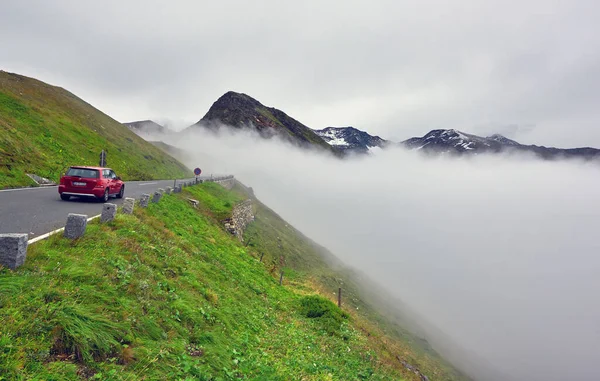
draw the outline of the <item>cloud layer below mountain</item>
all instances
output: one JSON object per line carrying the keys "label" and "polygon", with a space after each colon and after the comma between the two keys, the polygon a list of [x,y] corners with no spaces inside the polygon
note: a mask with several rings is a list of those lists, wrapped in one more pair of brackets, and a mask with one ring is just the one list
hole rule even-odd
{"label": "cloud layer below mountain", "polygon": [[596,294],[600,287],[600,242],[597,238],[600,209],[597,198],[600,181],[598,165],[575,162],[546,162],[528,158],[478,157],[473,159],[423,158],[413,152],[386,149],[374,156],[344,160],[296,149],[283,143],[256,139],[249,133],[226,133],[219,136],[197,132],[187,137],[168,142],[195,153],[189,166],[201,166],[206,173],[233,173],[246,184],[253,187],[258,197],[309,236],[327,247],[346,263],[362,270],[426,319],[431,328],[428,339],[461,368],[480,379],[497,381],[501,379],[530,380],[599,379],[600,373],[595,365],[600,361],[600,309]]}

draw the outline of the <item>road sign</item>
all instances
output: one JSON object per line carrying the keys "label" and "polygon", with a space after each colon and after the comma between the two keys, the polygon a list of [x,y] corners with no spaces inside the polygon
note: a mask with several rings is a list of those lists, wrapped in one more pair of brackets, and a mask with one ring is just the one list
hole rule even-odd
{"label": "road sign", "polygon": [[194,170],[194,174],[197,176],[199,176],[202,172],[200,168],[195,168]]}

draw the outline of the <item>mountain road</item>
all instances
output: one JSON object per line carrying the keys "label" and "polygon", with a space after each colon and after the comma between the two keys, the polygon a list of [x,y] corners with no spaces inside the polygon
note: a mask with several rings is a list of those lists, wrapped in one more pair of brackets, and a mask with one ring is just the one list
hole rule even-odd
{"label": "mountain road", "polygon": [[[93,198],[73,198],[69,201],[64,201],[60,199],[57,185],[48,187],[40,187],[0,190],[0,233],[27,233],[31,239],[64,226],[69,213],[85,214],[90,217],[100,214],[102,209],[102,203]],[[129,181],[125,183],[125,197],[139,198],[143,194],[152,194],[155,190],[169,186],[173,187],[175,180],[151,180],[152,181]],[[111,197],[108,202],[120,205],[125,200]],[[179,183],[186,180],[176,180]]]}

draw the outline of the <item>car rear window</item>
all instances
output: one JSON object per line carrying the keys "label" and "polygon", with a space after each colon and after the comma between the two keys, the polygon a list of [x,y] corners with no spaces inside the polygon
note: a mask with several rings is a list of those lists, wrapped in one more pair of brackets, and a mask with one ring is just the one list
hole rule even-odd
{"label": "car rear window", "polygon": [[75,168],[71,167],[67,172],[66,175],[69,176],[79,177],[86,178],[97,178],[99,177],[99,173],[98,171],[93,169],[79,168]]}

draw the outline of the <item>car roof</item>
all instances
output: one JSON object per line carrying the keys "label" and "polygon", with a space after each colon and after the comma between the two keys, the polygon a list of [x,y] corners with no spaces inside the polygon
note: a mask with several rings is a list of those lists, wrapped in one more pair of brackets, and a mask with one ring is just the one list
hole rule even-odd
{"label": "car roof", "polygon": [[70,168],[74,168],[89,169],[101,170],[106,169],[112,170],[111,168],[105,167],[86,166],[70,166]]}

